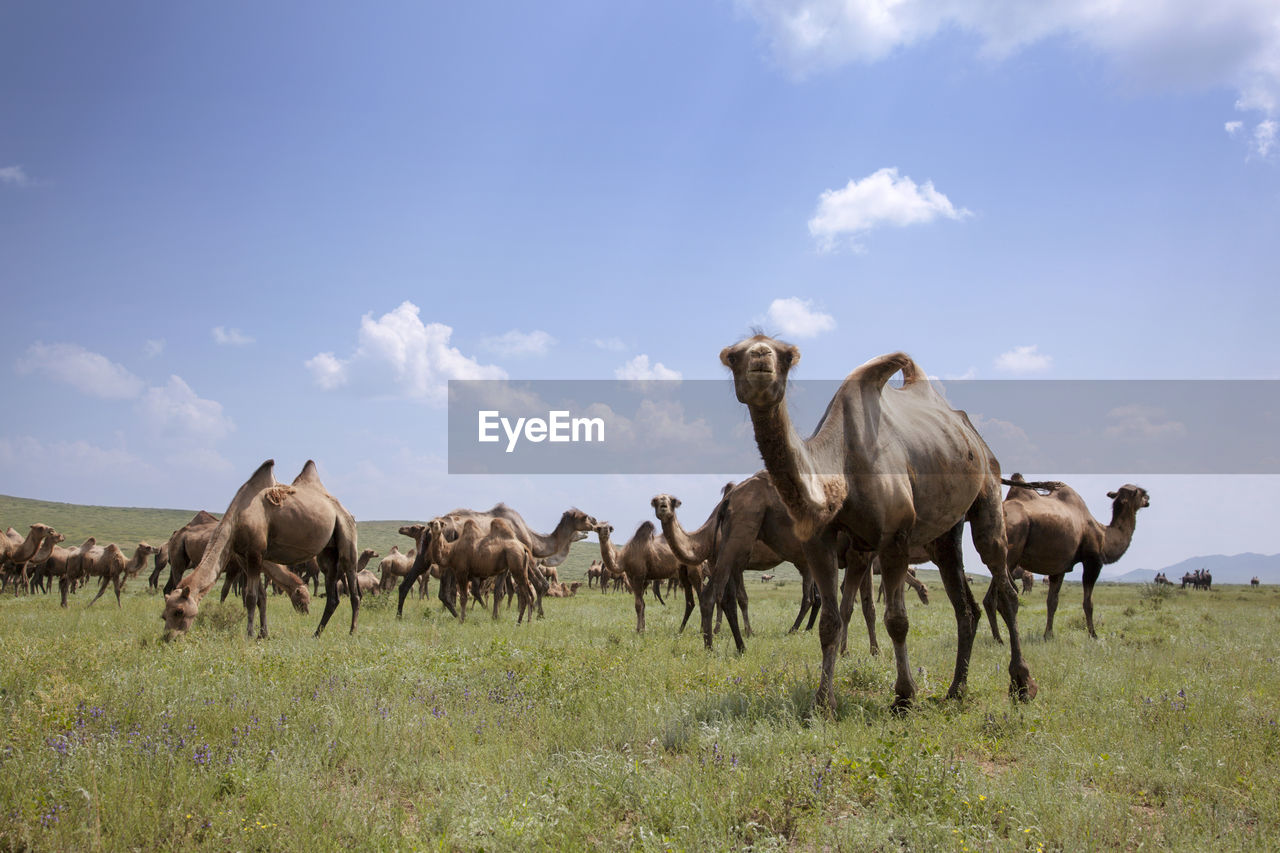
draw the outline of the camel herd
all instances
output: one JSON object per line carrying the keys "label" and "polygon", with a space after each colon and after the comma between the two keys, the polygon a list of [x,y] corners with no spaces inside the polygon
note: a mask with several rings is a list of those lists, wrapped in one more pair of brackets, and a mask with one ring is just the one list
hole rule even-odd
{"label": "camel herd", "polygon": [[[1112,519],[1105,525],[1092,516],[1080,495],[1063,483],[1002,479],[1000,465],[965,413],[951,409],[910,356],[898,352],[870,360],[847,376],[808,439],[792,423],[787,405],[787,379],[801,355],[793,345],[757,334],[722,350],[720,360],[732,373],[736,397],[747,407],[764,470],[726,489],[701,526],[689,531],[677,517],[680,499],[663,493],[650,501],[656,521],[644,521],[625,542],[613,540],[614,526],[572,507],[549,534],[538,533],[514,510],[501,503],[486,511],[458,509],[400,529],[413,546],[381,556],[381,578],[365,567],[378,553],[358,548],[355,520],[321,482],[311,461],[289,485],[275,481],[272,461],[264,462],[235,494],[221,519],[201,511],[157,549],[143,542],[128,561],[116,545],[61,548],[61,534],[37,524],[24,539],[11,530],[0,555],[13,583],[25,588],[58,576],[62,595],[90,576],[101,579],[96,599],[111,585],[116,593],[154,555],[153,587],[168,566],[162,615],[167,639],[188,632],[203,600],[220,576],[240,582],[251,637],[257,610],[262,637],[267,634],[264,573],[301,613],[309,610],[311,585],[324,578],[325,606],[315,634],[320,635],[344,595],[351,602],[351,632],[356,631],[361,596],[399,587],[398,618],[408,594],[436,576],[442,605],[464,622],[470,600],[491,598],[495,619],[502,598],[518,600],[517,624],[542,612],[542,598],[572,596],[580,586],[560,583],[555,571],[573,542],[595,533],[601,554],[587,572],[587,587],[632,591],[637,632],[645,631],[645,592],[674,584],[684,590],[683,629],[697,606],[705,646],[712,647],[714,612],[726,619],[738,650],[751,635],[745,572],[767,573],[788,561],[802,576],[800,608],[791,630],[818,619],[821,656],[817,703],[833,707],[835,659],[846,650],[847,625],[856,601],[860,599],[873,653],[877,650],[871,576],[879,573],[896,668],[894,709],[910,707],[917,692],[907,650],[908,620],[904,590],[910,584],[925,603],[928,594],[911,567],[928,561],[936,566],[956,620],[956,659],[947,697],[962,696],[982,609],[998,642],[997,613],[1008,635],[1010,694],[1025,702],[1038,690],[1022,652],[1012,574],[1048,578],[1048,639],[1064,576],[1082,563],[1086,630],[1096,638],[1091,595],[1102,566],[1119,560],[1132,541],[1138,510],[1150,504],[1147,491],[1129,483],[1112,492]],[[965,523],[992,580],[979,609],[962,567],[961,538]]]}

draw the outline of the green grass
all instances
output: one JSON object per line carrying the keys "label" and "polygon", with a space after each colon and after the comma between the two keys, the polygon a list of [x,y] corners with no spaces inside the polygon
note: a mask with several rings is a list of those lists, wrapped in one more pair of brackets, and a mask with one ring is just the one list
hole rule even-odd
{"label": "green grass", "polygon": [[582,590],[576,598],[546,601],[546,619],[518,629],[511,610],[496,623],[476,612],[463,626],[440,612],[438,602],[411,600],[400,622],[388,597],[365,599],[358,634],[345,634],[345,601],[323,638],[310,638],[319,614],[295,615],[281,597],[270,598],[271,640],[246,642],[241,605],[207,600],[194,631],[175,644],[160,643],[160,599],[133,582],[120,609],[76,600],[63,612],[52,595],[0,600],[0,849],[676,849],[1274,849],[1280,846],[1280,674],[1274,637],[1280,591],[1227,587],[1205,594],[1112,584],[1097,590],[1098,641],[1085,635],[1078,588],[1065,589],[1053,641],[1043,642],[1044,587],[1023,598],[1022,636],[1041,695],[1024,707],[1007,700],[1006,649],[979,635],[966,700],[943,701],[954,656],[954,621],[935,576],[926,575],[935,604],[909,603],[911,661],[921,690],[917,709],[901,719],[888,713],[894,673],[886,633],[878,630],[886,654],[872,659],[858,623],[837,673],[838,712],[832,718],[812,708],[819,649],[815,635],[786,636],[799,586],[750,583],[754,636],[740,657],[721,639],[709,654],[694,631],[676,635],[681,608],[648,603],[648,633],[637,637],[631,596]]}

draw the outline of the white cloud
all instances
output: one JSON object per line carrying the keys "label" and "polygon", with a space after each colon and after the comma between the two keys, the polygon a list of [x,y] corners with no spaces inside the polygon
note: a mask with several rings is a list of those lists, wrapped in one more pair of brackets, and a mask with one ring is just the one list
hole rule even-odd
{"label": "white cloud", "polygon": [[1163,409],[1139,404],[1131,404],[1113,409],[1106,415],[1113,422],[1104,429],[1105,434],[1114,438],[1129,438],[1145,440],[1186,435],[1186,427],[1182,422],[1169,420]]}
{"label": "white cloud", "polygon": [[1259,123],[1255,128],[1253,140],[1253,149],[1259,156],[1266,157],[1271,153],[1276,143],[1278,126],[1276,120],[1266,120]]}
{"label": "white cloud", "polygon": [[773,300],[767,312],[767,322],[782,334],[794,338],[809,338],[834,329],[836,325],[835,319],[830,315],[813,309],[811,300],[790,297]]}
{"label": "white cloud", "polygon": [[678,371],[670,369],[659,362],[651,365],[647,354],[640,354],[615,370],[615,378],[622,380],[673,380],[682,378],[682,374]]}
{"label": "white cloud", "polygon": [[620,352],[626,349],[625,343],[619,337],[611,337],[607,338],[599,338],[593,339],[592,343],[598,348],[607,351]]}
{"label": "white cloud", "polygon": [[545,355],[556,342],[555,338],[545,331],[537,330],[526,333],[516,330],[511,330],[500,336],[484,338],[481,343],[488,350],[509,356],[536,355]]}
{"label": "white cloud", "polygon": [[254,342],[254,338],[247,336],[237,329],[227,329],[222,326],[216,326],[211,331],[213,339],[217,344],[227,346],[242,346],[250,344]]}
{"label": "white cloud", "polygon": [[141,395],[145,382],[124,367],[99,354],[74,344],[62,343],[50,345],[38,342],[31,345],[24,356],[17,361],[15,368],[20,375],[35,373],[70,385],[87,394],[106,399],[131,399]]}
{"label": "white cloud", "polygon": [[331,352],[323,352],[304,362],[318,386],[328,391],[348,384],[365,394],[425,400],[438,406],[447,401],[447,380],[452,379],[504,379],[508,374],[497,365],[483,365],[449,345],[453,329],[441,323],[424,324],[419,317],[419,308],[409,300],[375,320],[371,311],[362,317],[356,350],[349,359],[340,359]]}
{"label": "white cloud", "polygon": [[0,167],[0,184],[6,184],[18,187],[28,187],[32,182],[21,165],[15,165],[14,166]]}
{"label": "white cloud", "polygon": [[1058,0],[1032,4],[1021,0],[988,0],[978,3],[959,3],[952,0],[918,0],[909,3],[881,0],[738,0],[738,4],[760,23],[778,60],[799,75],[852,62],[874,63],[899,50],[927,41],[942,30],[975,34],[986,57],[998,60],[1047,37],[1063,37],[1106,58],[1120,74],[1137,84],[1162,90],[1233,86],[1238,94],[1236,109],[1274,114],[1280,99],[1280,15],[1274,0],[1164,0],[1158,3],[1147,0]]}
{"label": "white cloud", "polygon": [[164,351],[166,344],[165,339],[147,339],[144,345],[144,353],[149,359],[159,355]]}
{"label": "white cloud", "polygon": [[955,207],[947,197],[936,190],[930,180],[919,186],[910,177],[900,176],[896,168],[883,168],[860,180],[851,180],[843,189],[827,190],[821,194],[817,209],[808,224],[810,233],[827,249],[833,248],[842,237],[855,242],[858,237],[873,228],[884,225],[899,226],[928,223],[940,217],[957,220],[969,215],[970,211]]}
{"label": "white cloud", "polygon": [[1052,361],[1052,357],[1046,354],[1040,353],[1036,344],[1016,347],[998,356],[994,363],[996,368],[1004,372],[1022,374],[1041,372],[1048,369]]}
{"label": "white cloud", "polygon": [[178,375],[171,375],[166,385],[150,387],[138,405],[148,427],[158,433],[185,440],[189,439],[201,442],[216,442],[234,430],[234,423],[224,414],[222,405],[215,401],[201,398]]}
{"label": "white cloud", "polygon": [[1229,121],[1224,124],[1224,128],[1228,135],[1234,136],[1237,135],[1243,126],[1243,122],[1238,120],[1232,120],[1234,121]]}

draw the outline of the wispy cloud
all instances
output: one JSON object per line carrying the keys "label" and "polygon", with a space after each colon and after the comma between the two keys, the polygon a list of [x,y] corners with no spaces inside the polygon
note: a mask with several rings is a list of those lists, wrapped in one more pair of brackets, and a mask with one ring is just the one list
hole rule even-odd
{"label": "wispy cloud", "polygon": [[620,352],[626,349],[625,343],[619,337],[610,337],[606,338],[596,338],[592,340],[593,345],[602,350],[616,352]]}
{"label": "wispy cloud", "polygon": [[69,385],[86,394],[105,399],[132,399],[140,395],[145,387],[144,381],[124,367],[100,354],[71,343],[48,344],[37,342],[29,346],[24,356],[15,363],[15,370],[21,375],[36,374]]}
{"label": "wispy cloud", "polygon": [[154,358],[164,351],[166,344],[165,339],[147,339],[144,345],[144,353],[149,358]]}
{"label": "wispy cloud", "polygon": [[813,309],[813,301],[794,297],[773,299],[768,310],[766,320],[770,327],[777,329],[783,335],[794,338],[810,338],[834,329],[836,325],[835,319],[830,315]]}
{"label": "wispy cloud", "polygon": [[31,181],[29,177],[22,166],[17,165],[0,167],[0,184],[8,185],[18,187],[26,187],[31,185]]}
{"label": "wispy cloud", "polygon": [[437,405],[447,401],[447,380],[452,379],[504,379],[508,374],[497,365],[484,365],[449,345],[453,329],[441,323],[422,323],[418,306],[408,300],[395,309],[375,319],[372,311],[361,318],[356,349],[349,358],[340,358],[331,351],[320,353],[305,362],[317,386],[326,391],[349,386],[360,394],[423,400]]}
{"label": "wispy cloud", "polygon": [[1160,90],[1205,89],[1226,85],[1237,90],[1236,109],[1274,116],[1280,102],[1280,33],[1274,0],[1222,0],[1212,3],[1181,0],[1154,3],[1143,0],[1118,0],[1102,3],[1091,0],[1056,0],[1050,3],[1027,3],[1015,0],[974,3],[922,2],[884,2],[880,0],[738,0],[738,5],[758,21],[769,40],[776,59],[798,76],[855,62],[872,64],[903,50],[926,42],[941,32],[959,31],[974,35],[984,57],[999,60],[1043,39],[1063,38],[1108,60],[1115,71],[1136,85]]}
{"label": "wispy cloud", "polygon": [[1038,345],[1026,345],[1016,347],[999,355],[994,361],[995,367],[1000,371],[1017,374],[1026,374],[1046,371],[1052,363],[1052,357],[1038,351]]}
{"label": "wispy cloud", "polygon": [[971,215],[967,209],[957,207],[929,181],[919,186],[909,176],[901,176],[896,168],[883,168],[860,180],[850,180],[844,188],[824,191],[820,196],[818,206],[808,223],[809,231],[824,249],[834,249],[845,239],[854,249],[860,249],[859,238],[872,229],[882,226],[904,226],[927,223],[939,218],[958,220]]}
{"label": "wispy cloud", "polygon": [[199,397],[191,387],[179,376],[171,375],[165,385],[150,387],[139,403],[139,407],[148,426],[157,432],[175,438],[196,440],[210,443],[218,441],[234,430],[234,423],[226,416],[220,403]]}
{"label": "wispy cloud", "polygon": [[673,380],[682,378],[682,374],[678,371],[668,368],[660,362],[651,364],[647,354],[640,354],[615,370],[615,378],[622,380]]}
{"label": "wispy cloud", "polygon": [[545,355],[556,342],[555,338],[545,331],[535,330],[527,333],[516,330],[511,330],[502,335],[482,339],[481,343],[484,348],[505,356]]}
{"label": "wispy cloud", "polygon": [[1170,420],[1163,409],[1141,404],[1133,404],[1115,408],[1108,412],[1107,418],[1112,421],[1104,430],[1105,434],[1114,438],[1146,440],[1162,438],[1184,436],[1187,431],[1185,424],[1179,421]]}
{"label": "wispy cloud", "polygon": [[239,330],[233,328],[229,329],[222,326],[216,326],[211,331],[213,339],[217,344],[225,346],[244,346],[254,342],[254,338],[247,336]]}

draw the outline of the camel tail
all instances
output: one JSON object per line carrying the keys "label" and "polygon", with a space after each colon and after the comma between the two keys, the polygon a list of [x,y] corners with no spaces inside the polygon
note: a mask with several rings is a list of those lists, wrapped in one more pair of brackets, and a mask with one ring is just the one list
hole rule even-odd
{"label": "camel tail", "polygon": [[1065,483],[1058,481],[1027,481],[1022,478],[1020,474],[1014,474],[1012,479],[1008,478],[1001,478],[1001,483],[1006,486],[1029,489],[1044,494],[1048,494],[1058,490],[1064,487]]}

